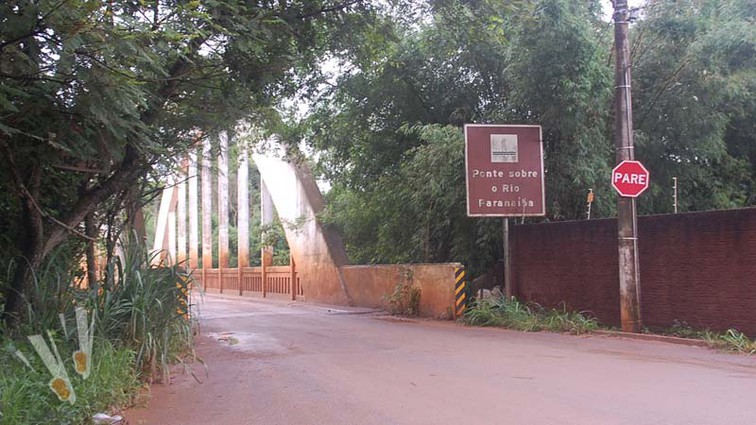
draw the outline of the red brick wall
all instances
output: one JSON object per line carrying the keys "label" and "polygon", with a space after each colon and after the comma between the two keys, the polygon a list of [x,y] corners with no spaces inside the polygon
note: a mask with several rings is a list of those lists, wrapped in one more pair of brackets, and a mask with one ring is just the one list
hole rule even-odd
{"label": "red brick wall", "polygon": [[[693,326],[721,330],[734,328],[756,337],[756,208],[748,209],[640,217],[638,222],[641,283],[641,307],[644,325],[651,327],[669,327],[678,319]],[[513,277],[515,294],[522,299],[548,306],[556,306],[563,302],[571,309],[590,311],[605,324],[619,325],[618,264],[616,219],[549,223],[517,226],[513,230]]]}

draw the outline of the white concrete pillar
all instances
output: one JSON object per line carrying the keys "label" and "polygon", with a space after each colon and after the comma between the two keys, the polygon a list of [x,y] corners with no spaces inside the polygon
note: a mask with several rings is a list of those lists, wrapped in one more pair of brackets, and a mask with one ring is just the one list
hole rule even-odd
{"label": "white concrete pillar", "polygon": [[185,264],[187,257],[187,206],[186,202],[187,188],[187,170],[186,166],[188,161],[184,161],[182,165],[181,171],[177,188],[177,203],[176,222],[177,252],[174,260],[183,267],[188,266]]}
{"label": "white concrete pillar", "polygon": [[199,181],[196,150],[190,153],[189,161],[188,176],[188,182],[189,188],[188,192],[189,209],[188,213],[189,217],[189,265],[190,269],[197,269],[199,266],[199,214],[198,210],[199,186]]}
{"label": "white concrete pillar", "polygon": [[237,219],[238,237],[238,267],[249,267],[249,221],[250,217],[249,196],[248,182],[249,176],[249,162],[247,148],[241,148],[239,154],[239,162],[237,187],[238,189],[237,195],[238,215]]}
{"label": "white concrete pillar", "polygon": [[[274,205],[272,199],[265,182],[261,178],[261,227],[264,229],[268,229],[273,225],[274,215]],[[265,245],[265,240],[267,235],[267,231],[263,231],[262,236],[263,240],[261,256],[261,264],[264,266],[268,266],[272,265],[273,251],[273,247],[271,246]]]}
{"label": "white concrete pillar", "polygon": [[206,138],[203,142],[201,178],[202,178],[201,187],[202,228],[202,269],[209,269],[213,268],[212,261],[212,206],[211,163],[210,157],[211,153],[211,144],[210,140]]}
{"label": "white concrete pillar", "polygon": [[226,133],[222,132],[219,136],[218,171],[218,214],[219,236],[219,268],[228,268],[229,264],[229,199],[228,176],[229,169],[228,160],[228,138]]}

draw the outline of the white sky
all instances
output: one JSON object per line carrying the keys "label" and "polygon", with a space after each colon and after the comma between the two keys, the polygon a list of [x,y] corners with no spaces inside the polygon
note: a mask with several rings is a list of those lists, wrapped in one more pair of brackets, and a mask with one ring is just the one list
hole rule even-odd
{"label": "white sky", "polygon": [[[611,17],[613,9],[612,5],[610,0],[602,0],[602,3],[607,19]],[[645,3],[645,0],[628,0],[628,3],[630,7],[638,7]]]}

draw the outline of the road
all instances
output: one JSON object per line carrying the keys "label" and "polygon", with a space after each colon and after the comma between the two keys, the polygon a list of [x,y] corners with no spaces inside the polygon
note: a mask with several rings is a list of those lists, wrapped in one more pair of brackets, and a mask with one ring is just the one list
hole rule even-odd
{"label": "road", "polygon": [[471,328],[448,322],[402,321],[309,305],[225,299],[207,296],[202,306],[202,335],[197,342],[197,350],[209,369],[208,377],[197,364],[195,370],[203,383],[196,382],[189,374],[177,374],[172,385],[154,385],[149,407],[130,410],[125,416],[130,424],[180,425],[249,424],[272,425],[374,425],[476,424],[685,425],[756,424],[756,358],[718,353],[702,348],[600,336],[583,337],[544,333],[522,333],[499,329]]}

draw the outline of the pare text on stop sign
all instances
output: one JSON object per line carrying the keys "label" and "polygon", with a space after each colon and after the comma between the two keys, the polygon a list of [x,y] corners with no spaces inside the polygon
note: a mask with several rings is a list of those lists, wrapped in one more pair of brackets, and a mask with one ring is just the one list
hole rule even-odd
{"label": "pare text on stop sign", "polygon": [[616,172],[614,174],[613,182],[615,183],[632,184],[643,185],[647,184],[647,174],[624,173]]}

